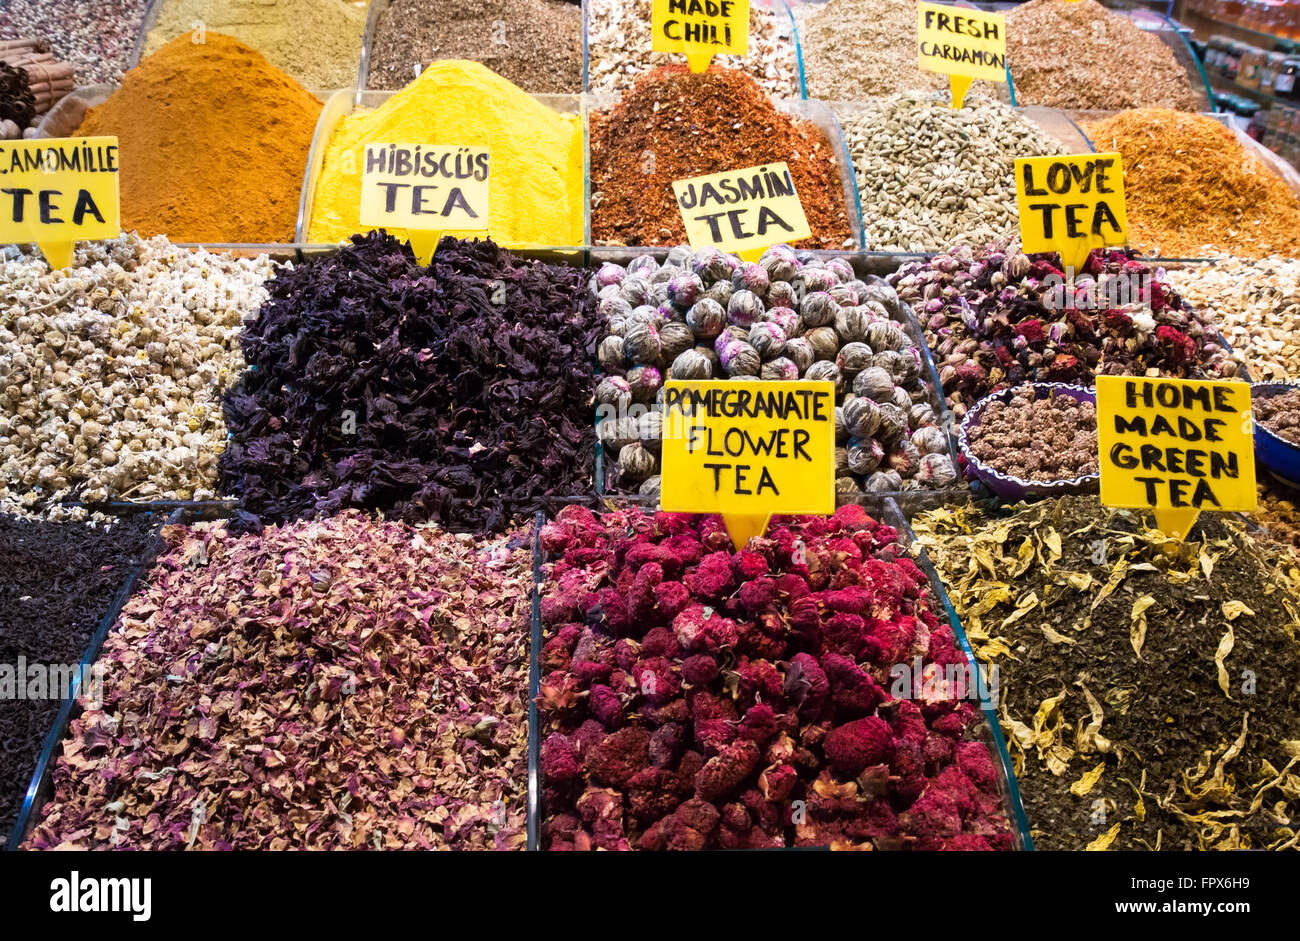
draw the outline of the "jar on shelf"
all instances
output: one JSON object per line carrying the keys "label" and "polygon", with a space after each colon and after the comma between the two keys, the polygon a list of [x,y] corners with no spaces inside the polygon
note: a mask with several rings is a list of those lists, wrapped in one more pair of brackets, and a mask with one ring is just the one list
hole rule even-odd
{"label": "jar on shelf", "polygon": [[1300,75],[1300,56],[1293,56],[1285,59],[1280,71],[1274,81],[1274,93],[1277,97],[1290,100],[1300,97],[1297,93],[1297,79]]}
{"label": "jar on shelf", "polygon": [[1253,46],[1244,46],[1235,82],[1239,86],[1249,89],[1258,89],[1260,85],[1260,73],[1266,53],[1263,49]]}

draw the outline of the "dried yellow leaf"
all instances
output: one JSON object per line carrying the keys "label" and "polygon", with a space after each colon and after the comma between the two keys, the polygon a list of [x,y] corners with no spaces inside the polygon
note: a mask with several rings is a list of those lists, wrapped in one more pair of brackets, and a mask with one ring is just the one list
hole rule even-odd
{"label": "dried yellow leaf", "polygon": [[1229,675],[1223,662],[1235,646],[1235,635],[1230,623],[1227,631],[1220,641],[1214,658],[1217,671],[1218,684],[1225,696],[1231,699],[1229,688]]}
{"label": "dried yellow leaf", "polygon": [[1105,763],[1103,762],[1095,766],[1092,770],[1085,773],[1070,786],[1070,792],[1076,796],[1084,796],[1088,794],[1101,778],[1105,770]]}
{"label": "dried yellow leaf", "polygon": [[1120,830],[1120,824],[1116,823],[1105,833],[1093,840],[1085,847],[1085,851],[1107,851],[1118,835]]}
{"label": "dried yellow leaf", "polygon": [[1040,624],[1040,629],[1048,641],[1054,644],[1066,643],[1065,644],[1073,645],[1077,642],[1073,639],[1061,634],[1046,623]]}
{"label": "dried yellow leaf", "polygon": [[1224,616],[1228,621],[1232,621],[1243,614],[1253,617],[1256,613],[1240,600],[1232,600],[1222,603],[1222,609]]}
{"label": "dried yellow leaf", "polygon": [[1138,659],[1141,660],[1141,649],[1144,643],[1147,626],[1145,611],[1155,603],[1154,597],[1150,595],[1145,595],[1135,600],[1130,613],[1131,622],[1130,631],[1130,637],[1131,645]]}
{"label": "dried yellow leaf", "polygon": [[1095,580],[1091,574],[1080,572],[1067,574],[1067,580],[1070,585],[1077,590],[1082,591],[1088,590],[1095,584]]}
{"label": "dried yellow leaf", "polygon": [[1107,581],[1092,603],[1091,607],[1092,611],[1115,590],[1127,575],[1128,569],[1128,563],[1126,559],[1121,558],[1116,564]]}

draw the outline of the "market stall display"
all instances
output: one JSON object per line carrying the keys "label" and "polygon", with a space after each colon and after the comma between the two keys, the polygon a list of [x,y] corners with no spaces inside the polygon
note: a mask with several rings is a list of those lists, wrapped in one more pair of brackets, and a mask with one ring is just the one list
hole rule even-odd
{"label": "market stall display", "polygon": [[37,765],[40,749],[74,674],[80,672],[80,664],[91,635],[149,546],[159,523],[150,516],[137,516],[110,524],[49,524],[0,511],[0,563],[6,575],[0,582],[0,690],[4,697],[0,717],[0,834],[10,833]]}
{"label": "market stall display", "polygon": [[7,0],[0,10],[0,40],[32,38],[48,42],[60,61],[73,63],[77,78],[84,84],[96,84],[117,81],[129,66],[139,30],[144,18],[148,0],[61,0],[56,5],[44,0]]}
{"label": "market stall display", "polygon": [[1107,9],[1095,0],[1064,2],[1060,0],[1029,0],[1010,9],[1006,15],[1008,39],[1007,58],[1018,104],[1083,110],[1114,110],[1146,106],[1194,111],[1200,103],[1188,71],[1162,39],[1140,28],[1127,15]]}
{"label": "market stall display", "polygon": [[986,516],[972,510],[937,510],[914,521],[919,542],[936,564],[979,660],[999,666],[1003,701],[1001,716],[1036,846],[1045,849],[1295,849],[1296,838],[1287,809],[1300,787],[1294,744],[1300,734],[1300,692],[1293,681],[1300,664],[1300,598],[1293,576],[1277,565],[1277,550],[1255,540],[1238,521],[1219,516],[1202,520],[1193,538],[1178,546],[1152,527],[1149,515],[1101,507],[1093,497],[1065,497]]}
{"label": "market stall display", "polygon": [[[894,529],[850,505],[831,517],[784,520],[737,553],[716,519],[626,510],[597,516],[585,508],[569,507],[541,531],[541,545],[551,556],[540,601],[544,627],[539,698],[543,849],[686,849],[818,846],[846,849],[987,850],[1012,848],[1013,836],[1001,804],[996,754],[985,741],[972,677],[948,684],[966,665],[950,625],[940,621],[925,575],[902,552]],[[898,677],[914,668],[933,688],[929,697],[898,696]]]}
{"label": "market stall display", "polygon": [[931,251],[959,242],[977,246],[1016,233],[1017,217],[1014,159],[1073,152],[1017,110],[975,94],[968,96],[962,109],[953,111],[947,90],[928,94],[907,92],[861,104],[838,103],[833,106],[852,158],[862,208],[864,248],[879,251]]}
{"label": "market stall display", "polygon": [[840,101],[855,101],[917,90],[940,90],[949,87],[948,76],[918,69],[916,47],[916,6],[912,0],[830,0],[826,3],[796,2],[792,5],[798,30],[808,97]]}
{"label": "market stall display", "polygon": [[177,249],[160,236],[147,241],[127,235],[112,241],[87,244],[77,251],[78,268],[71,277],[51,272],[39,254],[5,249],[0,268],[0,450],[0,506],[61,516],[63,501],[212,499],[217,481],[217,461],[228,434],[221,412],[221,393],[244,367],[237,336],[267,294],[262,283],[272,270],[266,255],[247,260],[209,252]]}
{"label": "market stall display", "polygon": [[144,57],[152,54],[179,36],[200,44],[207,41],[207,34],[218,33],[234,37],[264,55],[270,64],[312,90],[329,90],[356,85],[367,4],[350,0],[162,0],[154,5],[141,52]]}
{"label": "market stall display", "polygon": [[35,849],[520,849],[525,821],[528,647],[527,614],[532,549],[527,530],[477,541],[347,513],[327,521],[293,524],[237,537],[224,521],[165,529],[166,548],[106,639],[98,662],[106,677],[102,700],[81,702],[52,770],[53,793],[25,844]]}
{"label": "market stall display", "polygon": [[1130,251],[1093,251],[1080,277],[1068,288],[1056,255],[1025,256],[1014,243],[976,250],[964,245],[928,260],[906,263],[889,280],[902,300],[912,306],[922,324],[950,408],[959,416],[985,394],[1005,385],[1044,381],[1091,385],[1095,375],[1163,375],[1192,378],[1233,378],[1241,372],[1241,362],[1226,349],[1206,315],[1189,307],[1164,280],[1161,269],[1153,268]]}
{"label": "market stall display", "polygon": [[[1222,105],[1243,114],[1282,98],[1287,59],[1225,38],[1198,44],[1167,15],[1121,0],[925,6],[907,0],[534,0],[0,0],[0,401],[0,825],[21,850],[1300,850],[1300,174],[1287,164],[1286,123],[1217,113],[1191,47],[1203,48]],[[1127,225],[1102,155],[1122,157]],[[654,53],[652,35],[684,47]]]}
{"label": "market stall display", "polygon": [[[587,67],[586,90],[598,94],[619,92],[632,86],[639,77],[657,67],[680,62],[680,57],[651,50],[651,22],[652,0],[588,0],[586,25],[589,62]],[[789,14],[781,0],[750,0],[749,51],[745,56],[718,55],[712,60],[720,66],[746,72],[771,95],[781,98],[797,98],[802,94],[796,45]]]}
{"label": "market stall display", "polygon": [[345,115],[314,145],[324,153],[321,169],[308,184],[313,192],[304,236],[311,243],[341,243],[365,228],[360,225],[360,175],[366,144],[417,141],[436,144],[487,147],[490,151],[490,236],[507,247],[574,246],[584,243],[584,156],[582,125],[575,106],[568,114],[534,98],[481,64],[464,60],[436,61],[402,90],[384,98],[376,106]]}
{"label": "market stall display", "polygon": [[272,66],[255,50],[234,38],[212,33],[199,45],[184,36],[171,41],[126,74],[121,85],[102,105],[90,109],[73,136],[115,136],[119,139],[122,227],[146,237],[161,234],[180,242],[219,243],[292,243],[303,173],[321,103],[295,80]]}
{"label": "market stall display", "polygon": [[956,480],[934,385],[897,295],[877,277],[870,284],[857,278],[847,261],[800,257],[787,246],[777,246],[755,263],[744,263],[714,250],[673,249],[662,264],[644,255],[623,266],[607,262],[594,275],[592,287],[606,332],[597,350],[603,377],[596,389],[598,435],[619,487],[654,496],[659,490],[660,389],[667,379],[824,380],[835,382],[837,409],[836,490],[843,494],[945,488]]}
{"label": "market stall display", "polygon": [[1138,108],[1099,121],[1085,122],[1083,128],[1099,151],[1117,151],[1123,158],[1130,242],[1147,254],[1168,257],[1199,258],[1209,255],[1232,254],[1252,259],[1277,253],[1292,256],[1300,251],[1300,194],[1258,155],[1244,148],[1231,129],[1211,117],[1155,108]]}
{"label": "market stall display", "polygon": [[266,286],[269,296],[239,338],[249,368],[226,395],[223,409],[232,436],[221,460],[222,492],[239,497],[247,517],[275,521],[333,513],[352,507],[381,511],[391,518],[433,520],[456,530],[498,530],[554,500],[593,492],[594,433],[588,418],[598,321],[582,270],[519,258],[487,241],[442,240],[431,268],[421,267],[395,238],[373,232],[334,252],[280,268]]}
{"label": "market stall display", "polygon": [[431,2],[427,0],[372,0],[368,71],[364,79],[366,89],[400,90],[425,68],[438,59],[467,59],[480,62],[502,77],[531,93],[576,93],[582,91],[583,27],[581,6],[564,0],[476,0],[470,3]]}
{"label": "market stall display", "polygon": [[828,135],[829,124],[809,121],[810,110],[798,103],[788,109],[779,106],[745,73],[714,66],[700,75],[676,64],[645,74],[611,106],[593,112],[590,119],[591,227],[595,244],[636,245],[673,245],[685,241],[686,233],[671,183],[677,180],[772,162],[786,162],[813,235],[797,245],[810,248],[851,248],[857,245],[856,217],[851,221],[840,172],[850,172],[837,153],[839,143]]}
{"label": "market stall display", "polygon": [[1227,257],[1216,262],[1168,268],[1167,276],[1170,283],[1193,307],[1207,311],[1226,341],[1240,356],[1254,379],[1266,381],[1300,379],[1300,260],[1274,256],[1255,262]]}

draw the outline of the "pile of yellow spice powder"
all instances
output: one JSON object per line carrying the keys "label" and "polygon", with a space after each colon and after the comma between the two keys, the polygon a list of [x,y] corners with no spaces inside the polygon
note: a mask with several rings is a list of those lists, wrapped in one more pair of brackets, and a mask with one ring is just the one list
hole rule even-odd
{"label": "pile of yellow spice powder", "polygon": [[460,145],[490,149],[489,236],[506,247],[574,246],[584,244],[584,158],[580,116],[554,111],[482,65],[468,60],[446,60],[433,63],[421,76],[378,108],[344,117],[333,131],[315,187],[307,240],[314,243],[336,243],[368,228],[360,225],[360,176],[366,144],[373,143]]}

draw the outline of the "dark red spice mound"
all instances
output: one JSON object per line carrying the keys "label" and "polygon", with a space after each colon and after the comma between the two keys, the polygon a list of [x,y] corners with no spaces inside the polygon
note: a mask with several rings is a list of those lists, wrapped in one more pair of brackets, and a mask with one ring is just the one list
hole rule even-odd
{"label": "dark red spice mound", "polygon": [[780,523],[737,553],[717,518],[626,510],[597,516],[584,507],[568,507],[541,531],[542,546],[551,556],[541,606],[544,629],[541,694],[542,846],[551,849],[677,849],[830,846],[834,848],[1005,849],[1013,842],[1001,805],[994,755],[979,737],[986,727],[976,702],[942,681],[903,688],[894,667],[928,676],[965,663],[950,626],[935,616],[927,578],[904,553],[893,530],[852,505],[827,518],[798,518]]}

